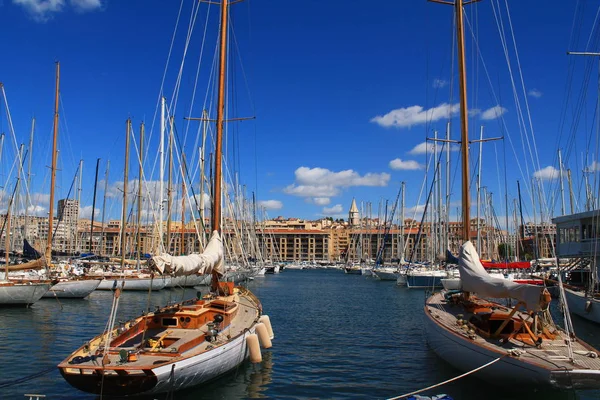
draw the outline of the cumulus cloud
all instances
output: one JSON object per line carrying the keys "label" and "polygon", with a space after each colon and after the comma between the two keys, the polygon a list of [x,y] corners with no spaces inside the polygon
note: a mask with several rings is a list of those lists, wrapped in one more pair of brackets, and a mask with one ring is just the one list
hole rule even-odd
{"label": "cumulus cloud", "polygon": [[[416,155],[420,155],[434,152],[434,143],[428,142],[422,142],[409,151],[409,154]],[[439,145],[435,148],[437,152],[441,152],[443,147],[445,152],[448,145],[447,143],[445,146]],[[450,145],[450,151],[457,151],[459,150],[458,146],[454,145]]]}
{"label": "cumulus cloud", "polygon": [[496,119],[500,117],[507,112],[507,109],[497,105],[486,110],[481,113],[481,117],[479,117],[483,120],[491,120]]}
{"label": "cumulus cloud", "polygon": [[418,170],[423,168],[423,165],[422,165],[416,161],[412,160],[401,160],[400,158],[396,158],[396,159],[390,161],[389,163],[389,167],[394,170]]}
{"label": "cumulus cloud", "polygon": [[321,206],[329,205],[331,201],[331,199],[327,197],[314,197],[313,200],[314,204]]}
{"label": "cumulus cloud", "polygon": [[278,210],[282,208],[283,207],[283,203],[281,201],[277,200],[263,200],[265,201],[260,201],[258,202],[259,206],[260,206],[267,210]]}
{"label": "cumulus cloud", "polygon": [[70,7],[77,12],[88,12],[100,9],[103,7],[102,0],[69,0],[67,5],[67,0],[12,0],[13,4],[23,7],[30,16],[36,21],[41,22],[45,22],[51,19],[55,14],[64,11],[66,7]]}
{"label": "cumulus cloud", "polygon": [[559,170],[552,166],[548,166],[539,170],[534,172],[533,176],[536,178],[543,180],[549,180],[554,179],[559,177]]}
{"label": "cumulus cloud", "polygon": [[47,217],[48,215],[48,209],[45,207],[38,205],[30,205],[28,208],[28,215],[42,217]]}
{"label": "cumulus cloud", "polygon": [[421,106],[416,105],[404,108],[395,109],[384,115],[373,117],[370,121],[384,127],[390,127],[403,128],[451,117],[453,115],[458,113],[459,109],[459,104],[450,104],[444,103],[440,105],[426,110]]}
{"label": "cumulus cloud", "polygon": [[341,204],[337,204],[331,207],[324,207],[323,209],[323,213],[326,214],[335,214],[335,215],[339,214],[343,212],[343,207]]}
{"label": "cumulus cloud", "polygon": [[[79,213],[79,217],[83,219],[91,219],[92,213],[92,205],[88,206],[80,207]],[[96,219],[100,214],[100,209],[96,208],[94,210],[94,218]]]}
{"label": "cumulus cloud", "polygon": [[425,205],[417,205],[407,209],[407,213],[410,215],[411,214],[422,214],[425,210]]}
{"label": "cumulus cloud", "polygon": [[539,90],[534,88],[528,91],[528,95],[535,98],[539,98],[542,97],[543,93]]}
{"label": "cumulus cloud", "polygon": [[433,87],[436,88],[442,88],[448,85],[448,81],[441,79],[434,79],[433,83]]}
{"label": "cumulus cloud", "polygon": [[295,172],[295,180],[296,182],[284,188],[284,193],[301,197],[326,198],[332,197],[338,195],[341,188],[356,186],[387,186],[390,179],[390,175],[386,173],[368,173],[362,176],[358,173],[352,170],[345,170],[338,172],[331,171],[327,169],[318,167],[314,168],[300,167]]}
{"label": "cumulus cloud", "polygon": [[592,164],[585,168],[585,171],[588,172],[596,172],[600,171],[600,162],[596,161],[593,161]]}

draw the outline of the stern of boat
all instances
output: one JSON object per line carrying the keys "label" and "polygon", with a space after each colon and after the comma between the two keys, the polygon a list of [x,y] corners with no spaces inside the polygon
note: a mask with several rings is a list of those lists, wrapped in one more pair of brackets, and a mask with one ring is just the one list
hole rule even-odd
{"label": "stern of boat", "polygon": [[75,365],[62,365],[61,363],[58,367],[63,378],[72,386],[82,391],[97,394],[126,396],[150,391],[158,384],[158,379],[152,370],[125,370],[103,369],[100,367],[95,369],[83,368],[79,368]]}

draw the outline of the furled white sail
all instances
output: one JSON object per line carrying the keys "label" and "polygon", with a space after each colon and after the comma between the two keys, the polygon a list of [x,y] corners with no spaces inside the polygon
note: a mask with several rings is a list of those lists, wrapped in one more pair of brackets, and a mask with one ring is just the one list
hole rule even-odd
{"label": "furled white sail", "polygon": [[543,301],[542,294],[545,287],[515,283],[502,278],[494,278],[487,273],[481,263],[479,257],[475,248],[471,242],[467,241],[461,247],[459,257],[459,269],[462,286],[462,290],[477,293],[478,296],[486,298],[509,298],[516,299],[525,303],[528,310],[537,311],[541,310]]}
{"label": "furled white sail", "polygon": [[184,256],[174,256],[164,253],[161,255],[152,257],[150,261],[150,265],[162,274],[171,274],[176,276],[198,274],[207,274],[215,271],[223,276],[223,259],[224,251],[221,237],[218,231],[214,231],[203,253],[199,254],[192,254]]}

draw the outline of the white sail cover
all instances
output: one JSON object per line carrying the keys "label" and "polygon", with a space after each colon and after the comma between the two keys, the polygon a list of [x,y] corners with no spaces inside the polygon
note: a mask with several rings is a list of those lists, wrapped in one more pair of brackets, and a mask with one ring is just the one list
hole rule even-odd
{"label": "white sail cover", "polygon": [[213,231],[210,240],[202,254],[196,254],[196,253],[184,256],[174,256],[164,253],[162,255],[151,257],[150,265],[162,274],[171,274],[175,276],[198,274],[208,274],[215,271],[223,276],[223,257],[224,253],[222,241],[218,231]]}
{"label": "white sail cover", "polygon": [[480,261],[479,257],[475,248],[471,242],[467,241],[461,247],[459,257],[459,269],[462,287],[462,290],[477,293],[478,296],[486,298],[510,298],[525,302],[527,310],[536,311],[542,310],[540,304],[544,287],[532,285],[520,284],[515,283],[502,278],[496,278],[489,275],[485,270]]}

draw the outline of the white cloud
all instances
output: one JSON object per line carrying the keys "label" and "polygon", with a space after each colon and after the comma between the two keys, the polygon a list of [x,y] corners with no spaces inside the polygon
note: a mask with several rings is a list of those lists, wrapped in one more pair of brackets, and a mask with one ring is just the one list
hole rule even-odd
{"label": "white cloud", "polygon": [[539,170],[534,172],[533,176],[540,179],[545,180],[549,180],[553,179],[558,178],[559,174],[559,170],[552,166],[548,166]]}
{"label": "white cloud", "polygon": [[459,111],[459,104],[450,104],[444,103],[440,105],[426,110],[421,106],[417,105],[393,110],[382,116],[377,116],[371,119],[371,122],[374,122],[384,127],[393,127],[402,128],[439,120],[444,118],[448,118]]}
{"label": "white cloud", "polygon": [[102,2],[99,0],[70,0],[70,3],[76,11],[81,12],[86,12],[91,11],[102,8]]}
{"label": "white cloud", "polygon": [[441,79],[434,79],[433,83],[433,87],[436,88],[442,88],[448,85],[448,81]]}
{"label": "white cloud", "polygon": [[542,97],[543,93],[539,90],[534,88],[528,91],[528,95],[535,98],[539,98]]}
{"label": "white cloud", "polygon": [[315,197],[313,200],[313,202],[317,205],[322,206],[329,205],[331,201],[331,199],[327,197]]}
{"label": "white cloud", "polygon": [[[409,151],[409,154],[416,155],[420,155],[434,152],[434,144],[431,142],[422,142]],[[438,152],[442,151],[442,147],[445,152],[448,145],[443,146],[439,144],[438,145],[435,150]],[[450,145],[450,151],[457,151],[459,150],[458,146]]]}
{"label": "white cloud", "polygon": [[591,165],[585,168],[585,172],[596,172],[600,171],[600,162],[596,161],[593,161]]}
{"label": "white cloud", "polygon": [[409,216],[412,215],[416,214],[417,215],[422,214],[425,210],[425,205],[417,205],[407,209],[407,213]]}
{"label": "white cloud", "polygon": [[389,167],[394,170],[418,170],[423,168],[423,165],[422,165],[416,161],[412,160],[404,160],[404,161],[399,158],[397,158],[389,162]]}
{"label": "white cloud", "polygon": [[[340,188],[356,186],[387,186],[390,179],[390,175],[386,173],[368,173],[362,176],[358,173],[352,170],[345,170],[338,172],[331,171],[327,169],[318,167],[314,168],[300,167],[295,170],[295,178],[296,182],[284,188],[283,191],[287,194],[303,197],[326,198],[337,196],[340,192]],[[326,201],[321,198],[321,202]]]}
{"label": "white cloud", "polygon": [[283,207],[283,203],[281,201],[277,200],[265,200],[263,201],[259,201],[258,203],[259,205],[267,210],[278,210],[282,208]]}
{"label": "white cloud", "polygon": [[[13,4],[23,7],[34,20],[40,22],[45,22],[51,19],[54,14],[64,11],[66,4],[66,0],[12,0]],[[69,0],[69,5],[77,12],[88,12],[100,9],[103,7],[102,0]]]}
{"label": "white cloud", "polygon": [[41,217],[47,217],[48,215],[48,209],[45,207],[38,205],[30,205],[28,208],[28,215],[31,215]]}
{"label": "white cloud", "polygon": [[[79,213],[79,217],[83,219],[91,219],[92,213],[92,206],[83,206],[85,207],[80,207]],[[96,219],[100,214],[100,209],[96,208],[94,210],[94,218]]]}
{"label": "white cloud", "polygon": [[499,118],[501,116],[507,112],[507,109],[497,105],[486,110],[481,113],[481,117],[479,117],[483,120],[491,120]]}
{"label": "white cloud", "polygon": [[323,209],[323,213],[326,214],[339,214],[343,212],[343,207],[341,204],[337,204],[332,207],[324,207]]}
{"label": "white cloud", "polygon": [[330,185],[299,185],[291,184],[282,190],[287,194],[303,197],[328,197],[337,196],[339,193],[339,189]]}

